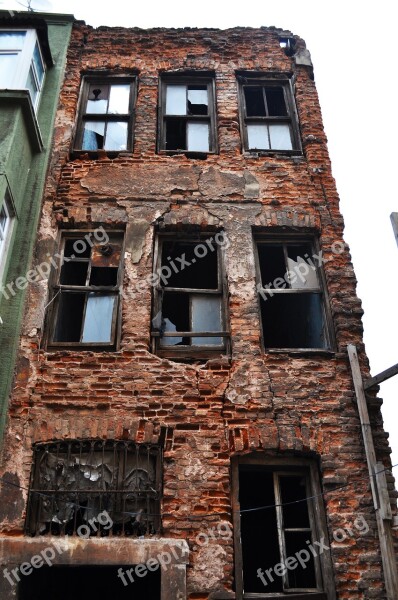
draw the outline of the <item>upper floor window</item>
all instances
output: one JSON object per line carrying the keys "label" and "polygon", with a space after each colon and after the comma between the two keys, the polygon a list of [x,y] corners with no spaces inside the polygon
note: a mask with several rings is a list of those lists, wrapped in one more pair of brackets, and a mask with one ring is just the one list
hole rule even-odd
{"label": "upper floor window", "polygon": [[33,106],[37,110],[44,81],[45,71],[45,65],[38,40],[36,31],[32,29],[26,30],[0,30],[0,88],[15,89],[28,89],[30,94]]}
{"label": "upper floor window", "polygon": [[223,231],[215,234],[178,237],[174,234],[166,234],[159,237],[154,277],[155,288],[154,307],[154,314],[152,322],[152,334],[154,342],[154,351],[163,356],[174,357],[201,357],[214,356],[215,352],[225,352],[228,336],[226,329],[226,313],[225,304],[227,295],[222,270],[221,251],[227,241]]}
{"label": "upper floor window", "polygon": [[214,78],[197,75],[187,76],[163,76],[161,83],[160,110],[160,129],[159,150],[164,150],[176,153],[207,153],[216,151],[215,103],[214,94]]}
{"label": "upper floor window", "polygon": [[7,252],[11,236],[14,217],[10,196],[7,190],[0,208],[0,284],[5,266]]}
{"label": "upper floor window", "polygon": [[289,81],[271,80],[239,76],[240,88],[241,125],[244,149],[248,151],[289,152],[300,150],[299,134],[291,85]]}
{"label": "upper floor window", "polygon": [[76,134],[74,144],[74,149],[92,152],[103,150],[110,152],[118,152],[132,150],[133,120],[133,112],[135,93],[135,78],[121,76],[97,79],[89,77],[84,79]]}
{"label": "upper floor window", "polygon": [[49,320],[49,345],[113,349],[117,344],[119,322],[122,251],[123,234],[119,232],[106,232],[102,227],[90,232],[69,232],[63,236],[57,264],[54,274],[54,283],[52,287],[52,296],[54,300],[50,305]]}
{"label": "upper floor window", "polygon": [[34,449],[33,464],[29,492],[26,525],[26,532],[32,535],[73,535],[77,533],[80,537],[119,535],[140,536],[159,532],[160,520],[161,468],[161,448],[153,444],[138,444],[130,441],[76,440],[35,444]]}
{"label": "upper floor window", "polygon": [[266,348],[282,349],[327,349],[331,347],[331,337],[321,269],[322,253],[318,251],[311,240],[300,238],[273,239],[265,236],[257,240],[257,273],[263,337],[263,343]]}

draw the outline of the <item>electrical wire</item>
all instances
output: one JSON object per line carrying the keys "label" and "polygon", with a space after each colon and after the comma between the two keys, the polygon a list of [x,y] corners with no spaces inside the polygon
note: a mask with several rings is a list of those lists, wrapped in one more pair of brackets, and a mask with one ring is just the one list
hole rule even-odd
{"label": "electrical wire", "polygon": [[[353,485],[353,481],[324,492],[293,501],[277,504],[272,504],[235,511],[231,511],[232,513],[236,512],[241,514],[245,513],[252,512],[291,505],[309,501],[326,495]],[[46,494],[45,492],[31,491],[25,487],[7,480],[0,476],[0,481],[13,487],[26,491],[30,494],[35,494],[41,497],[52,499],[54,494]],[[216,513],[203,513],[199,515],[185,515],[180,518],[184,519],[201,519],[205,517],[209,517],[220,518],[220,513]],[[145,516],[160,517],[171,516],[179,518],[179,516],[174,513],[145,513]],[[80,509],[87,510],[87,506],[83,506],[73,502],[65,501],[69,506],[73,506]],[[139,512],[118,511],[119,514],[130,516],[136,516]],[[387,467],[375,473],[375,475],[388,471],[398,466],[398,463],[391,467]],[[369,478],[362,477],[358,481],[364,480]],[[67,490],[60,490],[61,493],[66,493]]]}

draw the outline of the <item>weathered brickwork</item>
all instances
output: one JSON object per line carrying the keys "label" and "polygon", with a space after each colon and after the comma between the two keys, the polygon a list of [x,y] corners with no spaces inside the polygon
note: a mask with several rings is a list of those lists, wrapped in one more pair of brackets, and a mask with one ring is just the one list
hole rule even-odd
{"label": "weathered brickwork", "polygon": [[[348,247],[338,254],[332,250],[343,241],[343,227],[312,70],[284,52],[278,40],[282,32],[274,28],[219,30],[147,30],[100,27],[97,31],[81,23],[75,23],[56,123],[53,159],[46,189],[36,251],[37,264],[57,251],[59,229],[91,229],[126,230],[120,346],[117,351],[49,350],[44,339],[46,305],[50,299],[47,281],[31,284],[4,449],[3,472],[23,489],[3,487],[2,536],[22,537],[32,458],[32,444],[39,441],[93,438],[158,442],[161,435],[164,446],[162,517],[162,537],[186,540],[191,548],[187,570],[187,599],[234,598],[234,549],[232,539],[217,539],[200,548],[194,540],[219,520],[232,524],[231,485],[231,457],[253,453],[267,456],[311,457],[319,466],[337,596],[342,600],[385,598],[379,544],[361,431],[346,348],[349,343],[357,345],[364,377],[370,374],[362,340],[361,309]],[[154,237],[159,226],[165,230],[225,231],[229,241],[224,264],[228,289],[228,314],[232,353],[208,360],[170,360],[154,355],[150,345],[152,286],[138,286],[152,272]],[[325,261],[323,266],[336,346],[329,352],[267,352],[263,351],[253,247],[253,230],[264,232],[309,232],[318,236]],[[157,153],[157,111],[160,75],[167,71],[215,71],[218,152],[201,158]],[[104,150],[96,157],[70,155],[77,116],[82,73],[104,69],[119,73],[136,70],[138,79],[133,150],[110,158]],[[236,71],[292,74],[303,152],[295,155],[249,153],[242,150]],[[380,412],[380,400],[369,399],[377,457],[388,468],[391,464]],[[369,524],[369,533],[339,542],[332,537],[335,530],[351,526],[360,513]],[[392,502],[396,503],[392,477],[388,480]],[[303,41],[295,37],[296,52],[305,48]]]}

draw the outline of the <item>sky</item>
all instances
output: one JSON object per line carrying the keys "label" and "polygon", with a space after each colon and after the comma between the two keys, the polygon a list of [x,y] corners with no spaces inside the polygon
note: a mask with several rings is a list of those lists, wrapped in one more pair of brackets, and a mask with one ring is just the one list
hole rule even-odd
{"label": "sky", "polygon": [[[32,7],[41,11],[69,13],[95,27],[102,25],[133,27],[195,27],[274,26],[289,30],[304,39],[311,53],[332,165],[346,226],[344,239],[349,245],[358,282],[357,291],[364,309],[364,338],[373,376],[398,362],[397,326],[398,270],[398,250],[390,220],[390,214],[398,211],[398,200],[395,186],[398,169],[398,154],[395,142],[398,138],[398,120],[395,115],[396,102],[393,98],[396,67],[395,3],[390,0],[368,1],[314,0],[252,0],[248,3],[202,0],[198,3],[175,0],[128,3],[124,0],[112,0],[109,4],[98,0],[31,0]],[[380,397],[385,400],[382,408],[385,430],[389,432],[393,464],[398,463],[398,375],[381,385]],[[30,0],[0,0],[0,8],[23,10]],[[393,471],[398,479],[398,466]]]}

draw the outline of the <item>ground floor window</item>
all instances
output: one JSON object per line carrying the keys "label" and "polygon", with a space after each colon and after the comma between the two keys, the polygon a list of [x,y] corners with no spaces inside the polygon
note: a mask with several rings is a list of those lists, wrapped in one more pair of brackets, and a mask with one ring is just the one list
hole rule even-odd
{"label": "ground floor window", "polygon": [[147,571],[144,577],[133,577],[133,582],[125,576],[126,585],[120,576],[120,572],[126,573],[128,569],[126,565],[122,567],[97,565],[98,566],[84,566],[74,567],[60,566],[44,567],[35,570],[28,576],[21,579],[18,592],[18,600],[74,600],[108,600],[112,598],[119,600],[160,600],[160,568],[152,572]]}
{"label": "ground floor window", "polygon": [[233,465],[233,481],[235,532],[236,591],[239,598],[288,598],[292,600],[327,600],[335,598],[334,591],[330,588],[331,572],[326,529],[316,465],[305,460],[268,460],[260,455],[237,458]]}

